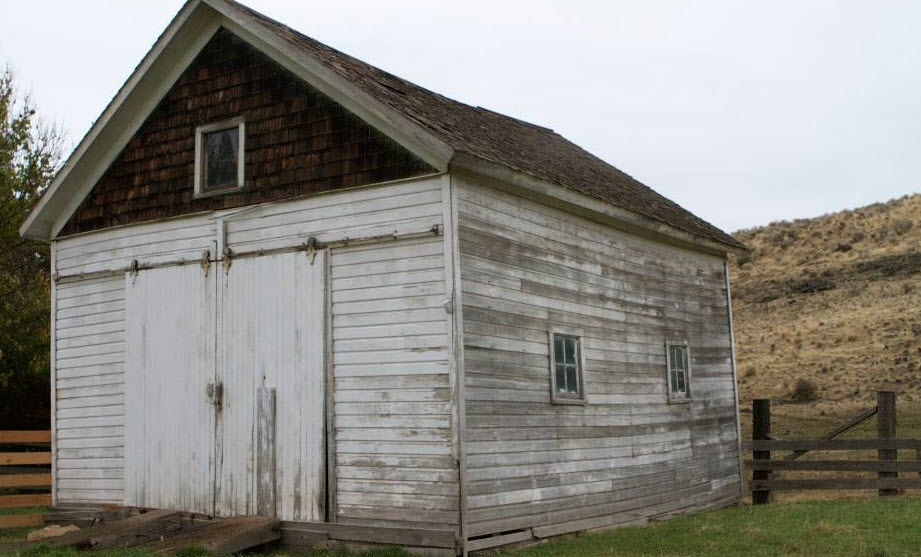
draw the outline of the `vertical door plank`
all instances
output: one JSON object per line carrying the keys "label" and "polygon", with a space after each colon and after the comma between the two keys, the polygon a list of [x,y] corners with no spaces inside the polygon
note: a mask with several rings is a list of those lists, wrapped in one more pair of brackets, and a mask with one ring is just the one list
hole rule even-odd
{"label": "vertical door plank", "polygon": [[256,424],[257,448],[256,456],[257,468],[257,514],[264,516],[276,516],[276,439],[275,435],[276,425],[276,389],[262,386],[258,391],[256,399],[257,403],[257,420]]}

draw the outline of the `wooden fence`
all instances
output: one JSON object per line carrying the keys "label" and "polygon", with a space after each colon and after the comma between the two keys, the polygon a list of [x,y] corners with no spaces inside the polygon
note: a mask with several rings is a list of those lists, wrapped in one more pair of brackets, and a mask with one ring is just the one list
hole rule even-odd
{"label": "wooden fence", "polygon": [[[42,506],[50,505],[52,501],[50,490],[52,482],[50,442],[51,444],[51,431],[0,431],[0,509]],[[23,514],[0,515],[0,529],[40,525],[44,523],[42,512]]]}
{"label": "wooden fence", "polygon": [[[921,489],[921,439],[900,439],[896,437],[896,393],[889,391],[878,391],[876,407],[864,411],[817,439],[805,440],[779,440],[771,437],[770,399],[757,399],[753,401],[753,440],[745,445],[752,451],[752,460],[748,461],[752,469],[751,491],[754,504],[769,504],[774,490],[853,489],[875,489],[883,496],[896,494],[899,489]],[[812,451],[868,451],[877,451],[877,460],[844,459],[812,460],[798,460],[800,456]],[[795,479],[781,479],[778,474],[782,471],[846,472],[872,472],[875,476]],[[877,437],[872,439],[836,439],[836,437],[873,416],[877,416]],[[911,460],[898,460],[898,450],[912,450],[916,458]],[[771,451],[792,451],[780,459]],[[912,473],[912,477],[900,476],[900,473]]]}

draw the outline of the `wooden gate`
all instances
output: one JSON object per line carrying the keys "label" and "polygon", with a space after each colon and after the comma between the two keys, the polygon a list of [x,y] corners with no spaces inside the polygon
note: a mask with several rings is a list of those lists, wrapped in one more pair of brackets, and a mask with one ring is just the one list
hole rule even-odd
{"label": "wooden gate", "polygon": [[[900,489],[921,489],[921,439],[897,439],[896,401],[895,392],[881,390],[877,395],[877,406],[862,412],[818,439],[800,440],[781,440],[771,437],[770,399],[757,399],[753,401],[753,437],[747,448],[752,451],[752,460],[748,461],[752,469],[751,491],[754,504],[769,504],[774,490],[869,489],[879,490],[879,495],[893,495]],[[811,451],[877,451],[877,460],[852,459],[798,460],[802,456]],[[838,436],[874,415],[877,417],[877,437],[872,439],[837,439]],[[781,471],[845,472],[869,472],[873,476],[792,479],[778,477]],[[911,450],[915,458],[907,460],[899,460],[899,450]],[[776,451],[791,451],[779,458]],[[899,474],[912,473],[911,477]]]}

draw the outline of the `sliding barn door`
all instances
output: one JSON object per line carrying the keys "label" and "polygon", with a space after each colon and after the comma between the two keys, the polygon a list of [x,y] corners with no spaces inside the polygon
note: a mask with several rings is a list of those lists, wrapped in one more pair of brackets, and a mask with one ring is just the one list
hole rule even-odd
{"label": "sliding barn door", "polygon": [[216,513],[221,516],[252,514],[274,515],[286,520],[319,521],[324,519],[325,421],[324,397],[325,371],[325,253],[293,252],[235,259],[221,279],[218,379],[223,385],[223,406],[218,418],[218,475],[216,485]]}
{"label": "sliding barn door", "polygon": [[207,393],[215,375],[216,278],[214,265],[206,272],[199,264],[139,271],[126,275],[126,332],[125,505],[175,509],[209,514],[213,513],[215,407]]}

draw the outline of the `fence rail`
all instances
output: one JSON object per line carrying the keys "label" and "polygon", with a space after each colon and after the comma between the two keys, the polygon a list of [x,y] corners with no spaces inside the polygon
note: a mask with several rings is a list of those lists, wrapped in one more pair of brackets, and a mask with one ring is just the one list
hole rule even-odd
{"label": "fence rail", "polygon": [[[835,490],[868,489],[878,490],[880,495],[892,495],[903,489],[921,489],[921,439],[901,439],[896,437],[896,404],[895,393],[890,391],[878,391],[876,407],[865,410],[828,432],[819,439],[799,440],[782,440],[771,438],[771,425],[770,401],[766,399],[753,400],[753,439],[744,443],[745,449],[752,451],[752,459],[747,461],[752,470],[751,490],[754,504],[768,504],[775,490]],[[842,458],[819,460],[797,460],[809,451],[877,451],[877,460],[849,460]],[[838,472],[872,472],[876,476],[835,478],[780,478],[778,473],[782,471]],[[877,419],[877,437],[873,439],[836,439],[836,437],[875,415]],[[918,460],[898,460],[899,450],[912,450]],[[784,457],[778,457],[771,451],[793,451]],[[914,477],[899,477],[899,473],[913,473]]]}
{"label": "fence rail", "polygon": [[[52,501],[50,490],[52,483],[50,468],[52,457],[50,448],[51,431],[0,431],[0,445],[4,449],[0,454],[0,509],[20,508],[51,505]],[[20,527],[36,526],[44,523],[44,516],[41,512],[0,516],[0,529]],[[11,466],[16,468],[10,471]],[[35,492],[40,490],[48,492]]]}

